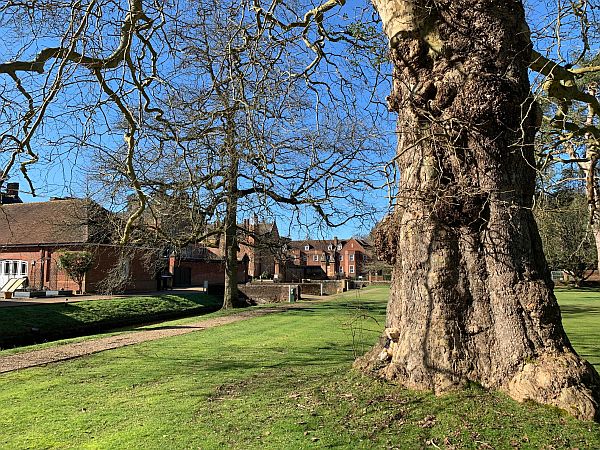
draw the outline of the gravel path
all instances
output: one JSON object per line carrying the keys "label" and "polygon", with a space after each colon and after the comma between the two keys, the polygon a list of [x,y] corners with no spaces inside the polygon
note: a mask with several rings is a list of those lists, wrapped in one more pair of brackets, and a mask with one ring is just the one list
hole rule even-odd
{"label": "gravel path", "polygon": [[269,314],[286,311],[297,306],[287,305],[277,307],[246,310],[233,315],[205,320],[190,324],[131,332],[108,337],[90,340],[43,349],[0,357],[0,373],[4,373],[41,365],[72,359],[103,351],[174,336],[181,335],[205,329],[215,327]]}

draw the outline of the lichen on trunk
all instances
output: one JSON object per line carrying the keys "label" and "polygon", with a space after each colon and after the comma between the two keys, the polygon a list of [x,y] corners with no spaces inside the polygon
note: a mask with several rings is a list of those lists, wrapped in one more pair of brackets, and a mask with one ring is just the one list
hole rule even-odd
{"label": "lichen on trunk", "polygon": [[388,10],[395,4],[409,12],[412,28],[390,35],[394,85],[388,100],[391,109],[398,113],[398,136],[397,161],[401,175],[396,211],[379,227],[377,241],[380,253],[395,265],[387,316],[386,331],[374,349],[356,362],[356,366],[416,389],[427,389],[440,393],[462,386],[466,381],[475,381],[487,387],[501,390],[519,401],[527,399],[558,406],[583,419],[600,418],[600,379],[592,366],[577,356],[563,330],[559,309],[531,209],[534,190],[533,140],[536,130],[538,107],[531,99],[527,67],[531,45],[521,0],[418,0],[386,1],[374,1],[376,7],[387,6],[382,18],[399,18]]}

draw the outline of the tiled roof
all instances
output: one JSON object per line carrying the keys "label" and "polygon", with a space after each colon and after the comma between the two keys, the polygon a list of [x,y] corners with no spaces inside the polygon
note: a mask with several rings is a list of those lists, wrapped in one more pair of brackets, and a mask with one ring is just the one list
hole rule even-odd
{"label": "tiled roof", "polygon": [[67,244],[97,242],[97,224],[102,221],[97,219],[97,213],[104,210],[97,205],[89,201],[80,199],[66,199],[41,202],[0,205],[0,247],[46,244],[58,245]]}
{"label": "tiled roof", "polygon": [[[310,250],[325,251],[330,251],[328,249],[329,245],[334,245],[334,239],[327,240],[310,240],[292,241],[287,244],[290,249],[296,249],[304,251],[304,247],[309,244]],[[343,247],[349,242],[353,239],[366,250],[370,249],[372,245],[363,239],[352,238],[348,239],[338,239],[338,243]]]}
{"label": "tiled roof", "polygon": [[[294,249],[298,249],[303,250],[306,245],[310,245],[310,250],[315,250],[328,251],[329,245],[334,245],[334,239],[328,240],[312,240],[292,241],[287,244],[289,248]],[[344,245],[348,240],[338,240],[338,244]]]}
{"label": "tiled roof", "polygon": [[186,247],[181,250],[179,255],[182,259],[191,260],[197,259],[198,260],[223,260],[223,253],[221,249],[215,247],[197,246],[189,245],[191,246]]}

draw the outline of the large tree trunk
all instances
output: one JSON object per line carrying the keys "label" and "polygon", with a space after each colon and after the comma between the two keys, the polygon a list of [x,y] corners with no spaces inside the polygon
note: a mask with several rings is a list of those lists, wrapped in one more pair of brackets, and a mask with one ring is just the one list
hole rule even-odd
{"label": "large tree trunk", "polygon": [[229,309],[233,308],[238,299],[238,276],[237,272],[238,268],[238,254],[239,248],[237,234],[237,214],[239,190],[238,189],[239,165],[239,156],[237,152],[236,141],[236,126],[233,113],[226,117],[225,126],[225,149],[227,154],[226,161],[229,165],[225,167],[226,177],[226,206],[224,226],[224,253],[225,265],[224,298],[222,309]]}
{"label": "large tree trunk", "polygon": [[356,362],[357,366],[416,389],[428,389],[440,394],[472,380],[503,391],[518,400],[530,399],[560,407],[583,419],[599,418],[600,379],[592,366],[577,356],[563,331],[560,313],[531,208],[534,189],[533,139],[536,129],[537,106],[529,99],[528,63],[531,45],[521,0],[375,0],[392,44],[391,56],[394,63],[394,87],[389,99],[390,107],[398,113],[399,142],[397,156],[401,179],[396,211],[378,228],[378,249],[395,265],[385,333],[376,348]]}
{"label": "large tree trunk", "polygon": [[600,273],[600,224],[596,220],[592,225],[592,231],[596,248],[597,261],[596,268],[596,269],[599,275]]}
{"label": "large tree trunk", "polygon": [[238,260],[237,223],[236,218],[237,202],[235,198],[231,198],[227,204],[227,207],[224,226],[225,229],[224,234],[225,270],[224,291],[224,297],[222,309],[228,309],[233,308],[238,296],[237,278]]}

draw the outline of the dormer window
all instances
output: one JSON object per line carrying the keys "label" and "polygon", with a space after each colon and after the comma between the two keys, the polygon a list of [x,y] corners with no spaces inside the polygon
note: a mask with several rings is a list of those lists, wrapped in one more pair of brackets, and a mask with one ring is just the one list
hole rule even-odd
{"label": "dormer window", "polygon": [[342,245],[340,244],[337,245],[337,249],[339,252],[342,248]]}
{"label": "dormer window", "polygon": [[331,244],[329,244],[327,249],[330,251],[333,250],[333,245]]}
{"label": "dormer window", "polygon": [[310,246],[309,245],[305,245],[304,248],[305,251],[309,251],[310,250]]}

